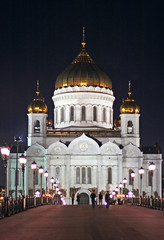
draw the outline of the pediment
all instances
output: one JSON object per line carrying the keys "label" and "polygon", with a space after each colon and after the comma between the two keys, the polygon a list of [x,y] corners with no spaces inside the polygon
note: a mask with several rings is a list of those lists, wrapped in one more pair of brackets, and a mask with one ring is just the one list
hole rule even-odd
{"label": "pediment", "polygon": [[100,150],[99,151],[99,146],[96,141],[91,138],[87,136],[83,133],[80,137],[75,138],[70,144],[68,148],[69,153],[72,154],[99,154]]}

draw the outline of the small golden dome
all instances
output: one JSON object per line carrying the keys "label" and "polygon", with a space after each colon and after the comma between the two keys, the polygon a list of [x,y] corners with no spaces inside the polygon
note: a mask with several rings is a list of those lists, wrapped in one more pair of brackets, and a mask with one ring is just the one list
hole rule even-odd
{"label": "small golden dome", "polygon": [[44,99],[40,97],[39,86],[39,81],[37,81],[37,87],[36,96],[33,100],[31,104],[28,105],[28,112],[31,113],[47,113],[48,111],[47,105],[44,103]]}
{"label": "small golden dome", "polygon": [[74,61],[57,77],[55,84],[55,89],[71,86],[86,86],[101,87],[108,88],[112,90],[112,83],[110,79],[107,74],[100,69],[95,63],[90,56],[86,51],[85,47],[86,43],[84,39],[84,27],[83,29],[83,35],[82,50],[78,55]]}
{"label": "small golden dome", "polygon": [[130,80],[129,82],[129,90],[128,95],[129,95],[126,100],[124,100],[120,108],[120,113],[123,114],[139,114],[140,110],[139,106],[135,103],[134,99],[132,99],[131,95],[130,84]]}
{"label": "small golden dome", "polygon": [[52,127],[53,124],[52,119],[48,118],[47,117],[46,124],[48,127]]}

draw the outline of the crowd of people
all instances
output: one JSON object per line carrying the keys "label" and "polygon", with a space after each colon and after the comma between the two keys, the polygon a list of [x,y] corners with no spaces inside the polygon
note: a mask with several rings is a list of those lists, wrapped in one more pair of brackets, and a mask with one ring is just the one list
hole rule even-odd
{"label": "crowd of people", "polygon": [[[95,205],[99,204],[99,208],[102,208],[103,206],[103,195],[101,191],[98,195],[98,203],[97,200],[95,190],[93,190],[90,196],[92,204],[92,207],[95,208]],[[105,195],[105,198],[106,208],[109,208],[110,202],[110,194],[108,190]],[[78,206],[80,203],[80,195],[78,192],[76,199]],[[72,205],[74,205],[75,193],[72,193],[72,197],[71,195],[72,201]]]}

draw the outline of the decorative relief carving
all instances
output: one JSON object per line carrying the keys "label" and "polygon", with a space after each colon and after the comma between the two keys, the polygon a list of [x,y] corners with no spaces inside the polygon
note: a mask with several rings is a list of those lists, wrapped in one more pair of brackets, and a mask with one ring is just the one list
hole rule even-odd
{"label": "decorative relief carving", "polygon": [[114,151],[112,147],[107,147],[107,149],[106,149],[108,153],[113,153]]}
{"label": "decorative relief carving", "polygon": [[134,156],[134,151],[131,149],[130,148],[127,152],[127,155]]}
{"label": "decorative relief carving", "polygon": [[39,149],[33,149],[32,152],[33,155],[40,155],[41,154],[41,150]]}
{"label": "decorative relief carving", "polygon": [[81,142],[79,146],[81,151],[83,152],[87,151],[88,148],[88,144],[85,142]]}
{"label": "decorative relief carving", "polygon": [[59,147],[55,147],[54,150],[56,154],[57,152],[57,154],[61,152],[61,148]]}

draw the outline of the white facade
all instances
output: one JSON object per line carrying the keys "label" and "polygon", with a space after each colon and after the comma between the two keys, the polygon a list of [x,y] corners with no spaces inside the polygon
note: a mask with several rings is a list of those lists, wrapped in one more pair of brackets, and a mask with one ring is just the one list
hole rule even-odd
{"label": "white facade", "polygon": [[[158,153],[153,154],[145,153],[140,149],[139,114],[120,114],[121,122],[119,129],[113,129],[113,103],[115,98],[111,89],[103,87],[83,86],[67,86],[55,90],[52,98],[54,103],[54,129],[48,129],[46,125],[47,113],[28,113],[28,147],[25,153],[27,160],[27,165],[25,169],[25,195],[27,195],[32,191],[33,185],[33,177],[31,167],[31,163],[35,161],[38,167],[43,166],[45,171],[47,170],[49,174],[48,183],[48,188],[51,190],[50,178],[53,177],[58,182],[63,193],[66,199],[67,204],[71,204],[71,194],[75,191],[75,197],[79,193],[85,201],[90,201],[90,192],[94,189],[97,195],[100,191],[104,192],[108,190],[112,192],[125,177],[127,181],[126,189],[132,190],[130,175],[131,170],[135,172],[134,185],[135,193],[141,196],[140,187],[140,178],[138,171],[141,166],[144,168],[145,172],[143,176],[142,189],[147,196],[151,196],[151,187],[148,167],[150,162],[154,162],[156,167],[153,178],[153,192],[161,197],[161,177],[162,155]],[[8,162],[8,185],[9,193],[14,195],[15,185],[15,168],[16,154],[11,154],[11,158]],[[19,171],[18,191],[22,189],[21,167],[18,163]],[[40,189],[40,176],[36,176],[36,184],[35,189]],[[46,189],[46,182],[43,176],[43,188]]]}

